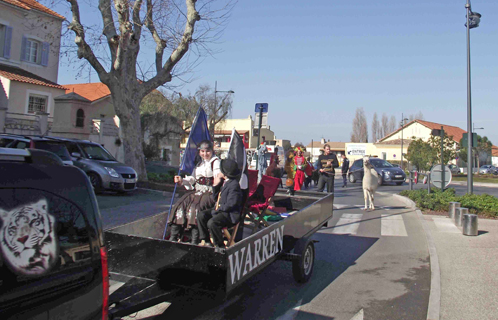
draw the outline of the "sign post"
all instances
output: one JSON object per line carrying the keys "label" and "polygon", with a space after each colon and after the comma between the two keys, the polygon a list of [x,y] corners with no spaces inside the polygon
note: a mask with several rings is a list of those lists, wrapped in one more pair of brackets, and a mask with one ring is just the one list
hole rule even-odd
{"label": "sign post", "polygon": [[268,103],[256,103],[255,106],[255,112],[258,113],[259,111],[259,116],[258,133],[258,137],[256,149],[256,170],[258,170],[259,159],[258,158],[258,149],[260,145],[260,139],[262,122],[263,112],[266,113],[268,112]]}
{"label": "sign post", "polygon": [[450,184],[452,177],[452,176],[451,172],[449,168],[445,166],[442,166],[438,164],[433,167],[430,172],[430,181],[434,186],[443,190]]}

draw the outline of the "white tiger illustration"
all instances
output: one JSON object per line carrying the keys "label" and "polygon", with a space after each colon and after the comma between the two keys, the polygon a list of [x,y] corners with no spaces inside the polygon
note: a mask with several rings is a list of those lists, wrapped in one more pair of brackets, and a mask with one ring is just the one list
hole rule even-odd
{"label": "white tiger illustration", "polygon": [[58,247],[55,232],[55,219],[52,215],[48,213],[48,207],[46,199],[41,199],[34,203],[27,204],[9,211],[5,211],[0,208],[0,219],[2,222],[2,226],[0,230],[0,246],[4,259],[13,270],[14,272],[25,275],[40,275],[48,272],[57,260],[58,254]]}

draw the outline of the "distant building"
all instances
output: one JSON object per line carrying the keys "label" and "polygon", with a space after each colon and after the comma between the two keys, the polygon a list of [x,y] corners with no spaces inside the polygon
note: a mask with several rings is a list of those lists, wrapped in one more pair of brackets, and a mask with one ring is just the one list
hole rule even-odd
{"label": "distant building", "polygon": [[345,147],[346,143],[344,142],[335,142],[328,140],[327,142],[327,140],[323,138],[319,141],[314,141],[306,146],[306,151],[310,153],[310,155],[312,158],[312,162],[316,161],[320,155],[323,151],[325,144],[327,144],[330,146],[331,152],[335,153],[339,159],[341,155],[345,153]]}

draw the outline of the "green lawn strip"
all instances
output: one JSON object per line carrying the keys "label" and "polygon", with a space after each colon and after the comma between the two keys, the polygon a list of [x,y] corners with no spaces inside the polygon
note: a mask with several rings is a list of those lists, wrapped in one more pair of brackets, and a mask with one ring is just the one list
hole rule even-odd
{"label": "green lawn strip", "polygon": [[456,196],[454,188],[449,188],[442,192],[438,189],[432,189],[430,194],[425,189],[413,190],[405,190],[400,193],[400,195],[408,197],[416,203],[417,207],[425,211],[447,212],[449,207],[449,202],[460,202],[462,207],[468,208],[470,213],[477,214],[480,216],[492,218],[498,217],[498,198],[487,194],[482,194],[478,195],[474,194],[466,194],[462,196]]}
{"label": "green lawn strip", "polygon": [[[479,176],[475,175],[473,178],[474,183],[475,182],[492,183],[498,183],[498,176],[494,175],[489,175]],[[454,181],[467,181],[467,176],[463,175],[465,176],[453,176],[452,179]]]}

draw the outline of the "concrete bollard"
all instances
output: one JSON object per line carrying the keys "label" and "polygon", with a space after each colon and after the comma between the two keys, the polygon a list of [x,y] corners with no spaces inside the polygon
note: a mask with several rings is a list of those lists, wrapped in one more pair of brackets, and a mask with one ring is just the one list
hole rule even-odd
{"label": "concrete bollard", "polygon": [[454,219],[455,211],[455,209],[460,207],[461,206],[460,202],[450,202],[449,205],[449,218]]}
{"label": "concrete bollard", "polygon": [[478,234],[478,218],[476,214],[465,214],[463,217],[463,227],[462,225],[463,231],[463,235],[472,236],[477,236]]}
{"label": "concrete bollard", "polygon": [[462,225],[463,216],[466,214],[468,214],[468,208],[464,208],[460,207],[461,208],[456,208],[455,213],[454,219],[456,227],[461,227]]}

